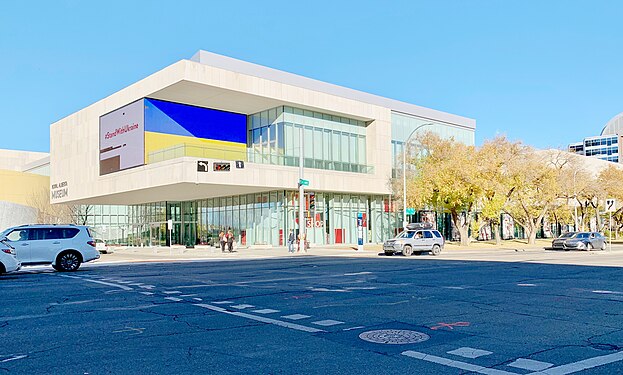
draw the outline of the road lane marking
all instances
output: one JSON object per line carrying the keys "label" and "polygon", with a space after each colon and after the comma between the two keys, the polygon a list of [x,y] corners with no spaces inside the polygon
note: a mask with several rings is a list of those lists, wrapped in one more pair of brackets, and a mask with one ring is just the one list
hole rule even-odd
{"label": "road lane marking", "polygon": [[197,301],[202,301],[202,298],[192,298]]}
{"label": "road lane marking", "polygon": [[452,360],[445,358],[426,354],[414,351],[406,351],[401,353],[402,355],[418,359],[451,367],[474,372],[487,375],[518,375],[517,373],[494,369],[484,367],[460,361]]}
{"label": "road lane marking", "polygon": [[463,347],[450,351],[446,353],[451,354],[459,356],[466,358],[474,359],[479,357],[488,355],[492,354],[492,352],[484,350],[468,347]]}
{"label": "road lane marking", "polygon": [[530,359],[522,358],[518,358],[513,362],[507,365],[509,366],[522,369],[532,371],[541,371],[550,368],[555,364],[551,363],[543,362]]}
{"label": "road lane marking", "polygon": [[254,305],[244,304],[241,304],[237,305],[233,305],[230,307],[243,310],[244,309],[256,307]]}
{"label": "road lane marking", "polygon": [[216,301],[211,303],[215,304],[231,304],[234,302],[230,301]]}
{"label": "road lane marking", "polygon": [[179,298],[173,297],[166,297],[163,299],[172,301],[177,302],[184,300]]}
{"label": "road lane marking", "polygon": [[623,350],[618,352],[602,356],[594,357],[579,361],[547,369],[539,372],[535,372],[527,375],[564,375],[612,363],[623,360]]}
{"label": "road lane marking", "polygon": [[103,301],[104,300],[97,299],[95,300],[87,300],[77,301],[58,303],[50,303],[50,306],[73,305],[81,304],[99,301]]}
{"label": "road lane marking", "polygon": [[234,311],[229,311],[223,308],[216,306],[205,304],[194,304],[196,306],[208,309],[214,311],[258,321],[279,326],[311,333],[326,332],[326,331],[319,329],[305,326],[293,323],[287,322],[282,321],[261,316],[258,316],[242,312]]}
{"label": "road lane marking", "polygon": [[329,320],[325,320],[313,322],[311,323],[313,324],[328,327],[328,326],[332,326],[342,324],[345,322],[333,320],[327,319]]}
{"label": "road lane marking", "polygon": [[127,325],[124,329],[120,330],[113,331],[113,333],[133,332],[135,332],[130,335],[135,335],[142,334],[145,329],[146,328],[135,328],[128,326]]}
{"label": "road lane marking", "polygon": [[623,294],[622,292],[613,291],[603,290],[593,290],[592,293],[603,294]]}
{"label": "road lane marking", "polygon": [[3,363],[12,361],[21,359],[29,357],[26,355],[10,355],[10,358],[5,358],[7,359],[0,360],[0,363]]}
{"label": "road lane marking", "polygon": [[179,295],[179,297],[193,297],[197,295],[198,294],[182,294],[184,295]]}
{"label": "road lane marking", "polygon": [[147,295],[152,295],[155,293],[151,292],[139,292],[140,294]]}
{"label": "road lane marking", "polygon": [[164,294],[180,294],[183,292],[177,291],[163,291]]}
{"label": "road lane marking", "polygon": [[291,314],[293,315],[282,316],[282,318],[285,318],[291,320],[299,320],[303,319],[310,318],[310,316],[299,314]]}
{"label": "road lane marking", "polygon": [[123,285],[122,285],[111,283],[95,280],[88,279],[80,277],[75,276],[63,275],[57,275],[61,277],[77,279],[89,282],[100,284],[114,287],[119,288],[125,290],[134,290],[133,288]]}
{"label": "road lane marking", "polygon": [[364,326],[355,326],[357,327],[344,328],[343,331],[349,331],[353,330],[362,329],[366,327]]}
{"label": "road lane marking", "polygon": [[521,283],[517,284],[517,286],[528,287],[533,287],[537,286],[537,284],[527,283]]}
{"label": "road lane marking", "polygon": [[262,314],[268,314],[281,312],[279,310],[267,309],[261,309],[259,310],[254,310],[251,312]]}
{"label": "road lane marking", "polygon": [[368,271],[364,272],[350,273],[346,273],[342,275],[344,276],[350,276],[365,275],[372,274],[372,272],[367,272]]}

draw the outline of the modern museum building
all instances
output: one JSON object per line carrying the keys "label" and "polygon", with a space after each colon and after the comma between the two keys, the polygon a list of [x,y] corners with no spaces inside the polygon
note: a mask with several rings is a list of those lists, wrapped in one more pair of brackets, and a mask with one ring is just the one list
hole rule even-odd
{"label": "modern museum building", "polygon": [[[181,60],[51,125],[50,150],[50,174],[51,202],[98,207],[99,215],[109,221],[88,223],[107,232],[108,241],[140,245],[162,246],[172,244],[193,245],[211,243],[220,230],[231,228],[242,245],[284,245],[290,229],[298,230],[299,183],[305,185],[303,207],[307,237],[312,244],[357,243],[357,217],[363,220],[365,242],[380,243],[402,226],[402,204],[393,197],[390,179],[401,175],[403,145],[417,127],[470,145],[474,144],[475,120],[386,98],[199,50],[190,60]],[[421,219],[417,211],[410,220]],[[110,221],[110,217],[122,217],[126,219]]]}

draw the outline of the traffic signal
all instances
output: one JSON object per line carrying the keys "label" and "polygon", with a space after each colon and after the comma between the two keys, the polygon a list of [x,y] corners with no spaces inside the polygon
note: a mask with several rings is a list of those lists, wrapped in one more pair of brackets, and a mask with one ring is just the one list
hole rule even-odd
{"label": "traffic signal", "polygon": [[309,204],[310,211],[314,211],[315,209],[315,195],[314,193],[310,193],[309,199],[310,205]]}

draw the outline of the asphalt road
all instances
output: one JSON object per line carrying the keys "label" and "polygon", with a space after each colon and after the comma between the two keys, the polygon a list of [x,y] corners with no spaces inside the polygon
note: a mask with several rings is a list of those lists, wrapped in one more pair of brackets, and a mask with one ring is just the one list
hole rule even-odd
{"label": "asphalt road", "polygon": [[48,269],[26,270],[0,277],[0,374],[419,374],[607,374],[623,374],[623,268],[510,262],[486,262],[393,257],[363,258],[295,257],[283,259],[108,265],[87,264],[76,273],[58,273]]}

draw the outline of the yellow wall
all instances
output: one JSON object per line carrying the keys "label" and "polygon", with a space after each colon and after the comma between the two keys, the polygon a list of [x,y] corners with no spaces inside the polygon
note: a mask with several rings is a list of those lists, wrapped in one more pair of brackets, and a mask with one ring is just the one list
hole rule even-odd
{"label": "yellow wall", "polygon": [[[231,142],[198,138],[193,137],[159,133],[145,131],[145,161],[147,164],[174,157],[190,156],[194,157],[225,160],[247,160],[246,144],[242,143]],[[172,153],[173,157],[163,157],[167,153]],[[152,155],[150,159],[150,152]]]}
{"label": "yellow wall", "polygon": [[48,176],[41,175],[8,170],[0,170],[0,201],[5,201],[30,206],[34,195],[39,194],[44,190],[49,195],[50,184],[50,180]]}

